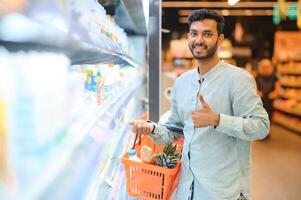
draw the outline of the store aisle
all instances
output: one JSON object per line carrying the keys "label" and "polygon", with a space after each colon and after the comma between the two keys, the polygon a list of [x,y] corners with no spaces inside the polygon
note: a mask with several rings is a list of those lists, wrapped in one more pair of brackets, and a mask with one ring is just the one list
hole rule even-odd
{"label": "store aisle", "polygon": [[271,130],[271,136],[269,140],[261,141],[257,141],[253,143],[253,200],[300,200],[301,198],[301,135],[290,131],[277,125],[272,125]]}

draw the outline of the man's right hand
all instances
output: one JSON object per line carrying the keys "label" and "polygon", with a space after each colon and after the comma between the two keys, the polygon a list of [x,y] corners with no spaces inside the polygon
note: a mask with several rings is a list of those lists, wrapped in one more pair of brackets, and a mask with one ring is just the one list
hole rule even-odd
{"label": "man's right hand", "polygon": [[132,131],[135,133],[143,135],[147,135],[151,134],[155,127],[155,125],[151,123],[141,119],[137,119],[139,120],[134,120],[128,123],[131,125],[132,125]]}

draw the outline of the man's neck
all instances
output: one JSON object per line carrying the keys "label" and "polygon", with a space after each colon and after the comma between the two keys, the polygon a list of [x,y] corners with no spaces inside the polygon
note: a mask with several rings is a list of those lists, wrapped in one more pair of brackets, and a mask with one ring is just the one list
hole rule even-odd
{"label": "man's neck", "polygon": [[212,58],[208,59],[201,60],[197,60],[198,66],[198,70],[200,74],[200,76],[203,76],[205,74],[217,64],[220,60],[217,55],[213,56]]}

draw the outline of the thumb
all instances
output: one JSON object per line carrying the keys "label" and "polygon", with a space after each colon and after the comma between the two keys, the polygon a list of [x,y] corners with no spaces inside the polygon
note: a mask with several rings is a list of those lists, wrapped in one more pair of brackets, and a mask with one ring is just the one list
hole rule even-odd
{"label": "thumb", "polygon": [[207,107],[208,105],[203,96],[203,95],[200,94],[199,97],[200,103],[201,103],[203,107]]}

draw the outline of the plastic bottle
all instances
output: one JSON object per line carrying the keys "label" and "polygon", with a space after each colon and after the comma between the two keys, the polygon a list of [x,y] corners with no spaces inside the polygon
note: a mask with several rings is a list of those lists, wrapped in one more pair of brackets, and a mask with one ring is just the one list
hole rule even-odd
{"label": "plastic bottle", "polygon": [[104,99],[105,101],[111,99],[114,97],[116,77],[115,78],[114,70],[112,65],[108,65],[108,66],[104,68],[103,72],[104,78],[103,86],[104,94],[103,92]]}
{"label": "plastic bottle", "polygon": [[142,162],[138,156],[136,154],[136,150],[135,149],[131,149],[128,151],[129,159],[137,162]]}
{"label": "plastic bottle", "polygon": [[103,78],[101,73],[98,69],[96,76],[96,92],[97,102],[99,106],[104,100],[104,88],[103,85],[104,85],[103,81],[104,83]]}

